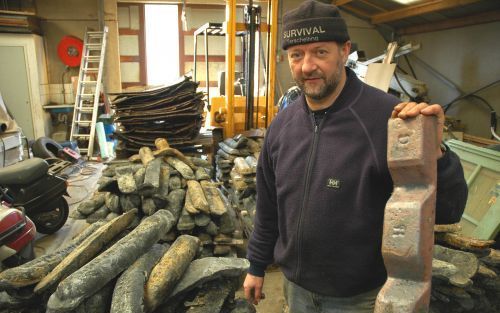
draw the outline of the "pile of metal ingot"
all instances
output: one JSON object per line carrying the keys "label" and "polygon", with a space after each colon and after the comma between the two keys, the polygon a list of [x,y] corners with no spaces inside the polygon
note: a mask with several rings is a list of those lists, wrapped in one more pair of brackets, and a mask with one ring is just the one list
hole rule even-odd
{"label": "pile of metal ingot", "polygon": [[256,202],[256,171],[258,156],[259,152],[255,152],[255,156],[249,156],[245,158],[239,157],[235,158],[233,167],[230,173],[231,178],[228,196],[235,208],[242,225],[243,231],[248,239],[253,229],[253,225],[255,216]]}
{"label": "pile of metal ingot", "polygon": [[131,312],[154,312],[255,313],[255,308],[243,300],[235,300],[234,293],[241,284],[241,278],[249,267],[248,260],[237,258],[211,257],[201,258],[201,242],[199,238],[189,235],[181,235],[170,245],[161,239],[177,224],[177,219],[169,210],[161,209],[143,219],[134,228],[134,221],[138,213],[136,208],[106,222],[102,221],[92,224],[70,242],[68,246],[19,266],[7,269],[0,273],[0,312],[49,312],[53,313],[66,312],[110,312],[114,313]]}
{"label": "pile of metal ingot", "polygon": [[168,86],[140,92],[128,92],[112,94],[117,97],[112,101],[112,107],[115,111],[114,120],[119,126],[115,134],[119,140],[117,153],[121,155],[130,155],[137,152],[143,145],[154,149],[154,140],[159,137],[166,138],[172,146],[177,147],[188,145],[192,145],[199,132],[203,122],[204,94],[196,91],[198,84],[192,81],[190,77],[185,77],[181,82]]}
{"label": "pile of metal ingot", "polygon": [[[255,186],[255,169],[258,158],[260,152],[263,139],[260,137],[255,137],[251,138],[240,134],[232,138],[228,138],[219,143],[219,148],[215,157],[216,167],[216,177],[218,181],[223,183],[224,187],[228,188],[234,185],[241,190],[246,188],[249,186]],[[232,170],[235,164],[239,166],[241,173]],[[258,132],[259,136],[263,136],[262,132]]]}
{"label": "pile of metal ingot", "polygon": [[135,222],[137,224],[141,218],[152,215],[158,210],[165,209],[171,212],[175,218],[175,225],[165,239],[170,242],[182,234],[190,234],[199,237],[203,247],[203,256],[236,256],[235,246],[242,245],[242,232],[236,229],[236,213],[218,187],[217,183],[212,182],[210,178],[211,166],[209,162],[198,158],[185,156],[175,148],[171,148],[165,139],[157,139],[155,143],[157,149],[153,151],[147,147],[142,147],[137,155],[130,157],[128,163],[120,163],[110,166],[103,171],[103,176],[99,179],[97,191],[91,199],[83,201],[72,213],[71,217],[77,219],[85,219],[89,224],[102,219],[110,220],[121,214],[134,209],[140,210]]}
{"label": "pile of metal ingot", "polygon": [[[234,203],[236,203],[238,215],[242,224],[243,231],[246,237],[246,238],[250,238],[250,234],[251,234],[254,228],[254,223],[256,211],[256,193],[255,192],[251,193],[242,193],[240,194],[236,193],[232,194],[232,198]],[[240,197],[245,196],[244,199]]]}
{"label": "pile of metal ingot", "polygon": [[230,201],[236,209],[243,231],[248,239],[253,230],[256,202],[256,171],[257,163],[263,141],[264,132],[261,130],[253,130],[225,140],[219,144],[220,149],[218,150],[216,158],[217,174],[217,179],[222,182],[226,188]]}
{"label": "pile of metal ingot", "polygon": [[430,312],[435,313],[476,312],[487,313],[500,312],[500,251],[491,248],[495,241],[490,240],[480,240],[464,237],[459,234],[460,227],[456,225],[435,225],[436,243],[434,247],[432,277],[432,286]]}

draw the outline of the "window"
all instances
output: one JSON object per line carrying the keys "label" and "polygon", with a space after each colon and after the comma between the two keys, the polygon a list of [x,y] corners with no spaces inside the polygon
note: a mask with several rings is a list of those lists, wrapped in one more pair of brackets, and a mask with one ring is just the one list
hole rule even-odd
{"label": "window", "polygon": [[158,85],[167,84],[176,81],[179,77],[179,36],[178,5],[167,5],[159,4],[157,5],[145,5],[145,26],[146,48],[147,72],[147,81],[148,85]]}

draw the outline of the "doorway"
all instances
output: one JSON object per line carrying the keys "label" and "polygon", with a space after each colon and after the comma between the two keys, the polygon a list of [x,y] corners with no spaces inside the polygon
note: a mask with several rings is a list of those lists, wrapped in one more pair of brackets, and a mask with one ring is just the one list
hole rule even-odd
{"label": "doorway", "polygon": [[119,42],[122,89],[168,84],[178,79],[180,74],[179,67],[179,10],[178,5],[160,4],[150,4],[118,3]]}
{"label": "doorway", "polygon": [[158,85],[169,84],[176,81],[179,77],[179,40],[178,5],[153,4],[145,4],[145,25],[147,72],[147,85]]}

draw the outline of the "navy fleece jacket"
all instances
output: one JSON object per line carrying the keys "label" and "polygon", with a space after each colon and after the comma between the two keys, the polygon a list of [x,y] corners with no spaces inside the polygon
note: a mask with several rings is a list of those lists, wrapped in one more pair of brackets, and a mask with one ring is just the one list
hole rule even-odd
{"label": "navy fleece jacket", "polygon": [[[381,253],[381,249],[384,209],[393,189],[393,183],[387,167],[387,123],[393,108],[400,100],[362,82],[347,68],[347,84],[317,127],[303,96],[276,116],[268,130],[258,164],[257,175],[257,210],[254,230],[249,242],[247,256],[251,263],[250,274],[263,277],[265,267],[273,262],[279,264],[286,278],[311,291],[328,296],[347,297],[362,293],[380,286],[386,281],[386,273]],[[436,223],[453,223],[459,220],[465,206],[467,191],[462,168],[458,158],[453,152],[448,151],[438,161],[438,174]]]}

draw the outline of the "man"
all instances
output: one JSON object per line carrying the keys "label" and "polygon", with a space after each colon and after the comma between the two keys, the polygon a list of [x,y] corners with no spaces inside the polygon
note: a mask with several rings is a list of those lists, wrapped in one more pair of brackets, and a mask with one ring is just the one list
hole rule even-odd
{"label": "man", "polygon": [[[287,52],[293,78],[304,94],[278,115],[268,129],[259,161],[257,173],[257,211],[254,231],[248,244],[248,258],[251,264],[244,285],[246,298],[256,304],[261,300],[265,267],[273,262],[278,263],[285,277],[285,296],[291,313],[373,312],[375,299],[387,276],[381,254],[381,245],[384,209],[394,186],[387,165],[387,122],[389,118],[411,118],[420,114],[437,116],[439,123],[438,142],[441,142],[444,114],[441,106],[422,103],[399,103],[397,98],[362,83],[349,68],[344,67],[351,45],[346,25],[335,6],[309,0],[284,15],[282,46]],[[438,146],[438,173],[436,223],[456,223],[462,215],[467,197],[467,189],[458,157],[444,146]]]}

